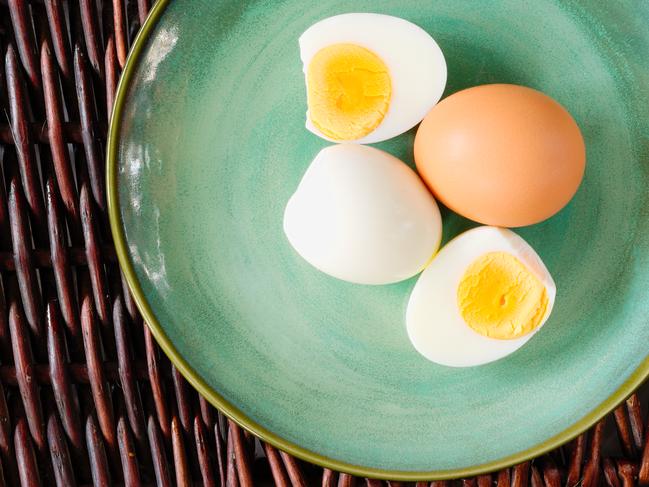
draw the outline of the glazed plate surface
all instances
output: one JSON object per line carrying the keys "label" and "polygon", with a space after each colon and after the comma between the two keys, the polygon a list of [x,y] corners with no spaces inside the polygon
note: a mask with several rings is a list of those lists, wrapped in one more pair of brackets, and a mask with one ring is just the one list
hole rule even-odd
{"label": "glazed plate surface", "polygon": [[[570,439],[622,401],[647,374],[649,333],[649,119],[647,112],[649,93],[649,3],[631,0],[616,2],[404,0],[237,1],[177,0],[159,1],[135,46],[119,89],[109,139],[109,181],[111,220],[121,262],[140,307],[165,351],[194,385],[239,423],[279,447],[317,463],[363,475],[409,479],[470,475],[527,459]],[[403,317],[414,279],[390,286],[358,286],[338,281],[313,269],[291,249],[282,231],[283,208],[315,154],[327,144],[304,129],[306,98],[297,40],[306,27],[326,16],[352,11],[394,14],[422,26],[438,41],[447,58],[449,78],[445,95],[473,85],[497,82],[525,84],[546,92],[567,107],[584,131],[588,158],[585,182],[569,206],[547,222],[518,230],[543,259],[557,283],[557,298],[552,318],[524,348],[500,361],[476,368],[452,369],[429,363],[409,343]],[[413,131],[377,145],[412,165]],[[444,241],[474,224],[444,211]]]}

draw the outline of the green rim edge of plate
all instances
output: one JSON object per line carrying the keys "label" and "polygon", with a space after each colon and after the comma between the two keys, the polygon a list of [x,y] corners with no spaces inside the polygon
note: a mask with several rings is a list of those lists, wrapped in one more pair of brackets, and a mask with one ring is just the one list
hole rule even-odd
{"label": "green rim edge of plate", "polygon": [[127,89],[144,47],[170,0],[157,0],[136,38],[128,57],[116,91],[114,107],[109,125],[107,152],[107,195],[110,224],[115,244],[118,260],[140,312],[161,348],[184,377],[211,403],[239,425],[273,446],[299,458],[324,467],[349,473],[357,476],[405,481],[438,480],[473,476],[506,468],[539,456],[569,441],[588,429],[628,397],[649,375],[649,355],[621,386],[609,397],[581,419],[562,432],[533,447],[502,459],[468,468],[414,472],[386,470],[362,467],[329,458],[303,448],[284,439],[256,423],[227,401],[204,381],[178,352],[165,333],[143,293],[128,253],[119,207],[117,172],[118,137]]}

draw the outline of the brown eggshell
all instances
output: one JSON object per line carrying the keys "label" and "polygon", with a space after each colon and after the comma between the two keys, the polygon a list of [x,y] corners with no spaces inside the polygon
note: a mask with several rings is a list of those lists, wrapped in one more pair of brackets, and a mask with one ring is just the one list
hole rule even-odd
{"label": "brown eggshell", "polygon": [[453,94],[434,107],[421,123],[415,138],[414,155],[418,171],[435,196],[450,209],[468,218],[484,224],[507,227],[517,227],[533,224],[549,218],[565,206],[575,194],[583,177],[586,157],[583,137],[574,119],[558,102],[536,90],[516,85],[494,84],[470,88]]}

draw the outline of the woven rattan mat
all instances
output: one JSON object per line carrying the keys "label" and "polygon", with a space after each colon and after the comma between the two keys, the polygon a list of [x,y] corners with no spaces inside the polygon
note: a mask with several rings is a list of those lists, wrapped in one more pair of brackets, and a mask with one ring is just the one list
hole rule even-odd
{"label": "woven rattan mat", "polygon": [[[196,393],[162,355],[139,315],[120,275],[107,222],[104,175],[106,130],[116,85],[130,45],[150,6],[148,0],[0,0],[0,287],[0,487],[51,485],[175,485],[236,486],[265,485],[382,486],[385,482],[359,479],[309,465],[261,443],[228,421]],[[568,445],[531,462],[478,478],[461,481],[465,485],[612,485],[649,484],[649,449],[646,413],[647,394],[635,394],[606,419]]]}

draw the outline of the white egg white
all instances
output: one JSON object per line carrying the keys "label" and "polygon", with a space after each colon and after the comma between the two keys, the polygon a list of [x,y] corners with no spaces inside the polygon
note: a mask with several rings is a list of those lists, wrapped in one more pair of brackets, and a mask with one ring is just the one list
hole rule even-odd
{"label": "white egg white", "polygon": [[404,280],[420,272],[437,250],[441,239],[441,218],[437,204],[415,172],[397,158],[383,151],[371,147],[352,144],[344,144],[326,147],[314,159],[286,207],[284,217],[284,231],[290,243],[300,256],[322,272],[346,281],[362,284],[385,284]]}
{"label": "white egg white", "polygon": [[[307,29],[299,39],[300,52],[305,74],[314,55],[323,48],[337,43],[350,43],[362,46],[378,55],[389,69],[392,87],[392,93],[388,111],[379,126],[372,132],[363,138],[349,142],[365,144],[378,142],[392,138],[410,129],[420,122],[442,96],[447,81],[447,66],[441,49],[432,37],[417,25],[400,18],[387,15],[371,13],[348,13],[327,18],[318,22]],[[332,140],[321,133],[312,123],[307,110],[306,123],[307,129],[326,140]]]}
{"label": "white egg white", "polygon": [[[511,230],[486,226],[481,226],[463,233],[444,246],[419,278],[411,294],[406,314],[407,330],[410,339],[416,350],[429,360],[445,366],[464,367],[485,364],[507,356],[521,347],[540,329],[550,315],[556,297],[556,286],[549,272],[532,247]],[[509,340],[494,339],[481,335],[468,326],[461,316],[457,303],[457,288],[468,266],[485,253],[504,251],[518,258],[545,286],[548,298],[546,313],[541,323],[535,330],[520,338]]]}

